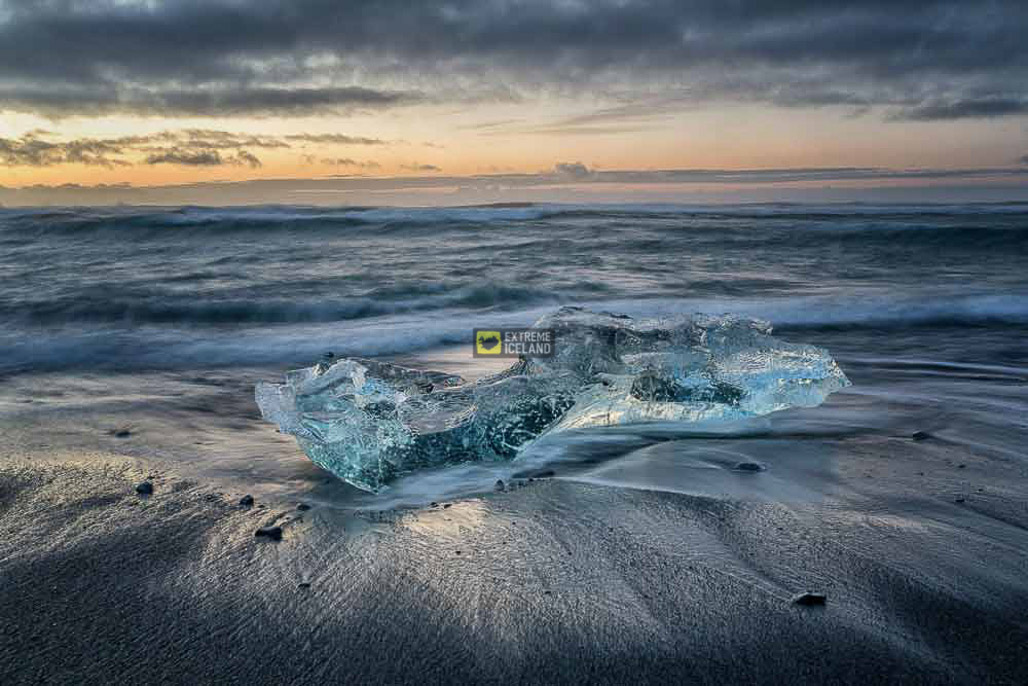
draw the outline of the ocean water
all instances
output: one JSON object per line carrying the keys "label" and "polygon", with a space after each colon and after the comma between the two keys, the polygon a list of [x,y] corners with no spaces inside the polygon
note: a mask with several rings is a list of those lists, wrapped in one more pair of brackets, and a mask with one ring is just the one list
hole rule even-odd
{"label": "ocean water", "polygon": [[[999,451],[1015,451],[1023,430],[1028,321],[1028,204],[899,206],[782,204],[729,206],[598,206],[521,205],[442,209],[258,207],[212,208],[0,209],[0,377],[10,388],[20,378],[50,374],[62,379],[147,379],[150,385],[185,374],[246,379],[234,392],[252,415],[251,375],[273,379],[286,369],[311,364],[329,350],[338,355],[385,356],[418,364],[450,363],[469,376],[484,372],[471,361],[471,328],[526,325],[558,305],[575,304],[641,316],[680,312],[741,313],[770,320],[781,337],[829,347],[855,385],[817,410],[787,413],[770,429],[791,435],[984,426],[976,438]],[[666,484],[660,455],[643,459],[637,435],[608,454],[635,456],[582,474],[582,478],[646,485]],[[584,438],[548,458],[575,462]],[[246,449],[221,451],[248,461]]]}
{"label": "ocean water", "polygon": [[339,354],[399,354],[468,342],[471,326],[528,322],[557,305],[573,303],[643,315],[682,311],[739,312],[767,318],[779,329],[847,329],[853,338],[871,337],[881,330],[909,333],[937,327],[1020,327],[1028,322],[1028,205],[937,206],[915,207],[758,205],[734,207],[605,207],[525,206],[446,209],[302,208],[0,210],[0,372],[62,368],[159,368],[304,363],[330,349]]}

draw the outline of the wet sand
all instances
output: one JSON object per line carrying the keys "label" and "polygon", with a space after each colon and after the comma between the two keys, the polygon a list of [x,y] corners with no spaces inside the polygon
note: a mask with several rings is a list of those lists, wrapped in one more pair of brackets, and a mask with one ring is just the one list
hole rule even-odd
{"label": "wet sand", "polygon": [[[931,386],[930,369],[894,369],[887,395],[878,393],[869,370],[883,375],[882,364],[849,360],[846,368],[857,385],[814,410],[778,415],[765,431],[746,436],[701,438],[640,433],[631,436],[583,435],[552,465],[556,475],[504,492],[487,491],[380,512],[304,459],[291,440],[260,421],[246,391],[259,372],[133,375],[118,377],[18,376],[0,385],[0,684],[254,683],[590,683],[1026,683],[1028,669],[1028,470],[1024,456],[1026,381],[1016,373],[975,368],[972,375],[982,403],[1006,403],[996,422],[945,412],[946,393]],[[825,593],[825,607],[806,607],[791,602],[799,592]],[[736,458],[760,462],[766,470],[744,474],[732,468]],[[264,525],[281,525],[282,541],[253,536]],[[947,392],[957,390],[965,368],[949,374]],[[148,478],[155,493],[141,497],[134,485]],[[923,397],[904,396],[904,374]],[[933,437],[915,442],[911,428],[929,429]],[[237,504],[246,492],[256,496],[253,508]]]}

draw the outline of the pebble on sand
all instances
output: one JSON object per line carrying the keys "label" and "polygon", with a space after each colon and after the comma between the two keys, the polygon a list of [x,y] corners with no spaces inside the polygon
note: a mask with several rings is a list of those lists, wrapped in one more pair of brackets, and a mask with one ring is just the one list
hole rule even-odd
{"label": "pebble on sand", "polygon": [[252,506],[254,503],[254,497],[250,494],[245,494],[239,501],[239,505],[246,507]]}
{"label": "pebble on sand", "polygon": [[113,432],[113,436],[117,438],[127,438],[131,436],[132,432],[128,429],[119,429]]}
{"label": "pebble on sand", "polygon": [[819,593],[804,592],[793,597],[792,602],[795,604],[805,606],[822,606],[826,604],[826,595]]}
{"label": "pebble on sand", "polygon": [[266,537],[279,542],[282,538],[282,528],[279,526],[266,526],[258,529],[255,533],[255,537]]}
{"label": "pebble on sand", "polygon": [[554,477],[556,473],[551,469],[546,469],[544,470],[527,470],[516,473],[512,476],[515,478],[528,478],[529,482],[535,479],[540,479]]}
{"label": "pebble on sand", "polygon": [[136,492],[142,495],[149,495],[153,493],[153,484],[148,481],[143,481],[135,486]]}
{"label": "pebble on sand", "polygon": [[764,466],[758,463],[754,462],[741,462],[736,464],[734,468],[736,471],[751,472],[758,472],[764,470]]}
{"label": "pebble on sand", "polygon": [[311,505],[302,502],[297,504],[296,509],[299,511],[306,511],[311,509]]}

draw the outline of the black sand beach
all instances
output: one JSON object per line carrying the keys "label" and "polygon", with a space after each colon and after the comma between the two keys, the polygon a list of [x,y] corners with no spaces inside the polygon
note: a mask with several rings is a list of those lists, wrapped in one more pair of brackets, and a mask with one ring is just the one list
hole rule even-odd
{"label": "black sand beach", "polygon": [[[0,617],[0,683],[27,683],[584,683],[1023,683],[1028,671],[1028,492],[1025,461],[1011,446],[1025,445],[1026,376],[1016,369],[969,365],[956,368],[863,362],[839,357],[856,385],[819,408],[781,413],[762,431],[748,436],[583,435],[549,477],[513,483],[518,487],[378,511],[364,506],[354,490],[312,466],[288,439],[260,420],[246,392],[265,371],[132,374],[95,378],[57,374],[22,375],[3,381],[0,471]],[[736,455],[764,464],[765,471],[744,474],[731,468]],[[972,411],[974,402],[1018,408],[1001,416]],[[823,607],[793,602],[804,591],[826,595]],[[254,536],[258,527],[278,525],[282,540]],[[153,495],[139,495],[134,486],[151,481]],[[256,496],[253,507],[238,504],[248,492]],[[931,434],[920,441],[910,436],[919,427]]]}

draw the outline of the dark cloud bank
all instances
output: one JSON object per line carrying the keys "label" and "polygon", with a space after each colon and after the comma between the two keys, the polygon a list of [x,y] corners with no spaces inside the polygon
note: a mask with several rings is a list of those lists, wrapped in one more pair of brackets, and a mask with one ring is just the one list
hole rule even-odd
{"label": "dark cloud bank", "polygon": [[[66,140],[49,131],[35,130],[16,138],[0,138],[0,167],[48,167],[65,164],[79,164],[109,168],[132,165],[136,163],[151,165],[164,164],[199,167],[243,165],[258,169],[263,163],[250,149],[297,149],[301,151],[339,146],[361,146],[384,145],[389,142],[381,139],[351,136],[337,133],[319,134],[300,133],[274,136],[258,136],[211,129],[184,129],[153,134],[104,138],[83,138]],[[350,160],[355,165],[374,169],[378,165],[371,161],[360,163]],[[301,158],[313,163],[317,157],[306,152]],[[341,164],[341,159],[325,163]]]}
{"label": "dark cloud bank", "polygon": [[1020,0],[980,2],[927,0],[840,2],[829,0],[774,0],[747,2],[662,0],[609,2],[462,0],[415,3],[397,0],[169,0],[161,2],[98,0],[4,1],[0,7],[0,108],[59,116],[124,112],[146,115],[293,115],[386,108],[427,101],[444,102],[526,97],[539,92],[585,92],[634,102],[658,95],[663,108],[720,100],[756,101],[784,106],[844,106],[857,112],[880,107],[885,118],[917,121],[1024,115],[1028,110],[1028,5]]}

